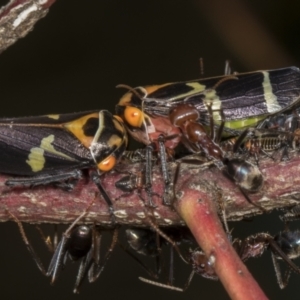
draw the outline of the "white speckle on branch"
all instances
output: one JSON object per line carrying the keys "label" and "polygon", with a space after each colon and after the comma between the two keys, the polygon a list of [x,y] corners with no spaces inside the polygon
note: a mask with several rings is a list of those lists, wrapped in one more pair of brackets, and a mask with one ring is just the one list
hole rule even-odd
{"label": "white speckle on branch", "polygon": [[30,18],[30,14],[38,9],[37,5],[36,4],[32,4],[32,5],[26,8],[25,10],[21,11],[17,18],[14,21],[12,25],[15,28],[21,24],[24,21],[28,18]]}

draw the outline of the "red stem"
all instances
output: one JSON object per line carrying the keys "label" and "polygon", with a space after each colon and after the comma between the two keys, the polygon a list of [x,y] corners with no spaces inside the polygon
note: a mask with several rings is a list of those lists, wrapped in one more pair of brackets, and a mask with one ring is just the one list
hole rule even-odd
{"label": "red stem", "polygon": [[196,180],[189,183],[189,188],[185,187],[185,191],[177,202],[176,207],[177,211],[185,221],[202,249],[205,253],[211,263],[214,267],[216,273],[223,284],[229,295],[233,299],[253,300],[268,299],[240,259],[236,252],[232,248],[228,237],[225,233],[221,224],[213,201],[207,194],[205,190],[202,191]]}

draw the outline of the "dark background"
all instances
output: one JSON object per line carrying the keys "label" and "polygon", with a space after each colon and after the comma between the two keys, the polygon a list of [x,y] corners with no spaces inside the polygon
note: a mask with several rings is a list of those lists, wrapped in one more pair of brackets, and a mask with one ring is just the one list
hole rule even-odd
{"label": "dark background", "polygon": [[[205,76],[222,75],[225,60],[230,58],[234,70],[241,72],[277,68],[293,65],[300,66],[300,33],[300,1],[248,0],[211,1],[174,0],[130,1],[126,0],[90,1],[58,0],[45,18],[39,21],[31,33],[0,55],[0,81],[1,117],[73,112],[95,109],[108,109],[114,112],[114,106],[124,91],[115,89],[116,84],[124,83],[133,86],[187,80],[200,77],[199,58],[204,58]],[[24,246],[15,224],[5,223],[0,225],[0,276],[1,298],[6,299],[142,299],[228,299],[220,283],[196,277],[187,291],[183,294],[162,289],[139,282],[137,276],[147,276],[135,262],[118,248],[101,277],[95,284],[84,284],[80,296],[73,296],[72,290],[78,265],[70,266],[64,271],[55,287],[49,286],[49,279],[42,276],[37,269]],[[287,288],[281,292],[277,284],[269,252],[261,258],[250,260],[247,264],[270,299],[298,299],[300,276],[294,274]],[[284,228],[276,214],[256,218],[251,222],[230,223],[234,236],[244,237],[259,231],[269,231],[272,235]],[[45,262],[49,262],[49,255],[43,246],[38,243],[39,235],[26,226],[31,238]],[[176,279],[181,287],[189,274],[179,261],[175,270]]]}

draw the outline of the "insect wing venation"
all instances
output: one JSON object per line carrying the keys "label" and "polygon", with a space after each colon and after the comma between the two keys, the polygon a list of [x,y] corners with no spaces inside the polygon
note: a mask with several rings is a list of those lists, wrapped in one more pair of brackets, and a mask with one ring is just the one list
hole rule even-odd
{"label": "insect wing venation", "polygon": [[[167,116],[170,109],[183,102],[193,105],[200,113],[200,123],[209,124],[209,116],[207,112],[207,105],[211,103],[214,114],[214,120],[217,122],[221,120],[220,109],[224,112],[226,123],[225,127],[239,128],[240,125],[242,128],[255,124],[266,116],[289,108],[300,100],[300,72],[298,68],[294,67],[267,71],[262,71],[204,79],[195,81],[172,83],[164,85],[160,88],[159,86],[153,91],[144,96],[144,111],[150,115],[154,115]],[[234,121],[244,119],[252,119],[252,124],[243,124],[230,125],[230,121]]]}
{"label": "insect wing venation", "polygon": [[64,170],[79,169],[85,168],[93,164],[90,152],[72,133],[62,127],[63,122],[72,122],[82,116],[87,115],[87,111],[83,113],[69,114],[19,118],[4,119],[0,120],[0,172],[10,174],[29,176],[46,173],[54,174]]}

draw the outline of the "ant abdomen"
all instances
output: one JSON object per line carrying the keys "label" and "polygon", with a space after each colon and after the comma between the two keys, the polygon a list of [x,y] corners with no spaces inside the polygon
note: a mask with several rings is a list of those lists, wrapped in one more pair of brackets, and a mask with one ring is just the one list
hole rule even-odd
{"label": "ant abdomen", "polygon": [[77,260],[83,257],[90,251],[92,243],[92,229],[88,226],[82,225],[75,228],[74,228],[70,235],[70,238],[68,242],[68,251],[69,257],[73,260]]}
{"label": "ant abdomen", "polygon": [[236,184],[240,186],[241,188],[250,192],[255,192],[259,191],[262,187],[264,182],[263,177],[258,167],[247,161],[240,159],[236,158],[236,159],[227,160],[223,163],[227,166],[227,172],[230,177],[234,180]]}
{"label": "ant abdomen", "polygon": [[[300,231],[296,230],[298,231],[285,231],[280,233],[274,237],[274,240],[278,245],[283,252],[291,259],[292,259],[296,258],[300,256]],[[277,255],[276,257],[280,258],[281,257]]]}
{"label": "ant abdomen", "polygon": [[159,252],[157,245],[156,235],[155,232],[149,231],[151,230],[137,229],[138,228],[132,229],[133,228],[125,230],[128,243],[132,249],[136,251],[137,253],[148,256],[158,256]]}

